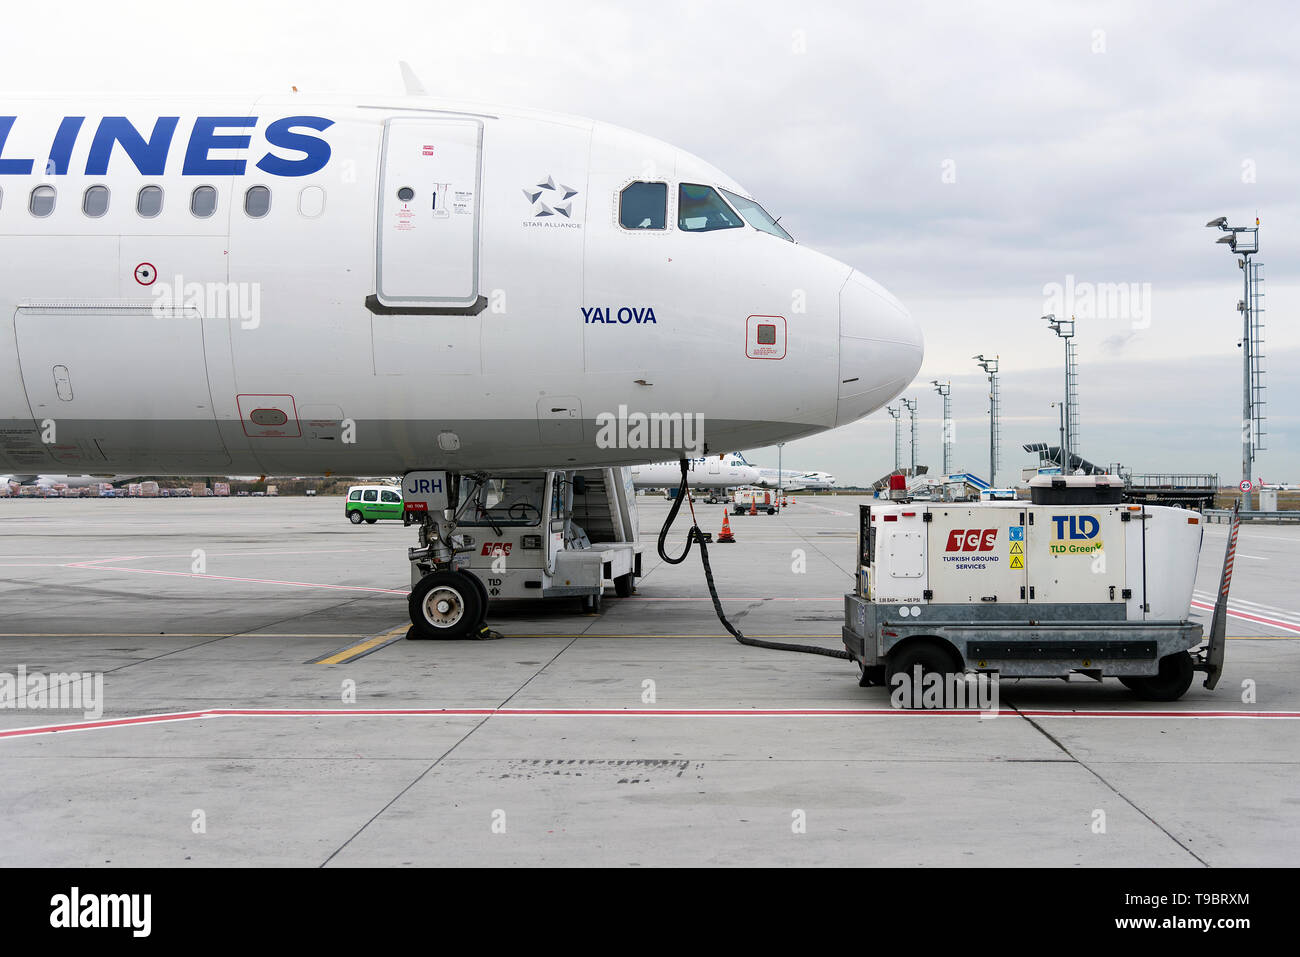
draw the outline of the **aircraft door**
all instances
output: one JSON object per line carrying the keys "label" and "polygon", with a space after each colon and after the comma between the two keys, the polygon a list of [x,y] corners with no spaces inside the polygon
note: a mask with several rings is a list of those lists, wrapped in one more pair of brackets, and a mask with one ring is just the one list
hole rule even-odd
{"label": "aircraft door", "polygon": [[103,471],[107,465],[122,472],[138,466],[148,471],[207,472],[229,460],[218,429],[207,377],[201,315],[194,308],[125,304],[59,304],[19,306],[14,319],[21,373],[32,414],[54,459],[69,470]]}
{"label": "aircraft door", "polygon": [[382,309],[405,313],[463,314],[480,311],[486,303],[479,294],[480,183],[483,123],[474,118],[402,118],[389,119],[385,128],[380,188],[375,299]]}

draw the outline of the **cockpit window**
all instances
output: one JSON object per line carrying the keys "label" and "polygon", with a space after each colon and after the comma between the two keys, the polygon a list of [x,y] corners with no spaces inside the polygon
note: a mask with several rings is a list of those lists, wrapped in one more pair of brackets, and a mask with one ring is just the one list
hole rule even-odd
{"label": "cockpit window", "polygon": [[750,225],[760,230],[793,242],[792,236],[785,230],[758,204],[754,201],[741,196],[725,189],[721,189],[721,193],[725,196]]}
{"label": "cockpit window", "polygon": [[626,229],[652,229],[661,230],[666,228],[667,196],[667,184],[659,182],[634,182],[623,189],[620,194],[619,220],[622,227]]}
{"label": "cockpit window", "polygon": [[727,204],[715,190],[708,186],[682,183],[679,187],[678,228],[685,231],[707,231],[743,227],[744,222]]}

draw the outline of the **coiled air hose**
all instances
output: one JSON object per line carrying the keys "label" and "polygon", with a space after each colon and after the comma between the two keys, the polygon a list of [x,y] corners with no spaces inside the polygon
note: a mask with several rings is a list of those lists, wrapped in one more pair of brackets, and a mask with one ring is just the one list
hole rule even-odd
{"label": "coiled air hose", "polygon": [[[728,632],[741,644],[771,649],[820,655],[847,660],[854,660],[852,655],[845,650],[817,646],[776,642],[746,637],[726,617],[718,595],[708,555],[707,546],[695,517],[693,503],[689,501],[688,478],[688,463],[684,458],[680,463],[682,477],[677,494],[658,536],[658,553],[661,559],[670,564],[677,565],[685,561],[693,543],[698,544],[706,580],[716,615]],[[683,499],[688,501],[691,513],[692,523],[683,552],[676,558],[670,556],[666,549],[666,539],[680,509]]]}

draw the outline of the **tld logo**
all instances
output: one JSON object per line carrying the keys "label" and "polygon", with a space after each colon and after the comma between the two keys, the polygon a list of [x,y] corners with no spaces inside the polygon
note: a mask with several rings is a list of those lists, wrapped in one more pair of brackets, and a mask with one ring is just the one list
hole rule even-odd
{"label": "tld logo", "polygon": [[969,530],[955,529],[950,532],[946,548],[948,552],[960,551],[967,552],[984,552],[993,551],[997,533],[997,528],[991,529],[973,529]]}
{"label": "tld logo", "polygon": [[481,555],[494,557],[509,556],[513,543],[511,542],[500,543],[498,542],[485,542],[482,548]]}
{"label": "tld logo", "polygon": [[1055,525],[1055,537],[1059,539],[1088,540],[1096,537],[1100,528],[1099,520],[1095,517],[1090,515],[1057,515],[1051,517]]}

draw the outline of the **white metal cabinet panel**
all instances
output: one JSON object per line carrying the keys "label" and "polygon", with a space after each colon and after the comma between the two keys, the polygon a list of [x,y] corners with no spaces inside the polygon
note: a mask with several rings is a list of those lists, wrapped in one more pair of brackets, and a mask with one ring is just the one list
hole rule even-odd
{"label": "white metal cabinet panel", "polygon": [[992,601],[1001,603],[1026,601],[1026,572],[1024,511],[1009,508],[970,507],[931,507],[929,527],[930,568],[929,585],[932,594],[931,601],[938,603],[965,603]]}
{"label": "white metal cabinet panel", "polygon": [[1197,512],[1169,506],[1149,506],[1145,543],[1147,570],[1146,583],[1148,609],[1146,617],[1151,620],[1183,620],[1188,617],[1203,534],[1202,518]]}
{"label": "white metal cabinet panel", "polygon": [[1032,506],[1033,522],[1026,527],[1028,583],[1032,591],[1031,600],[1038,602],[1120,602],[1125,584],[1125,529],[1120,517],[1125,506]]}

